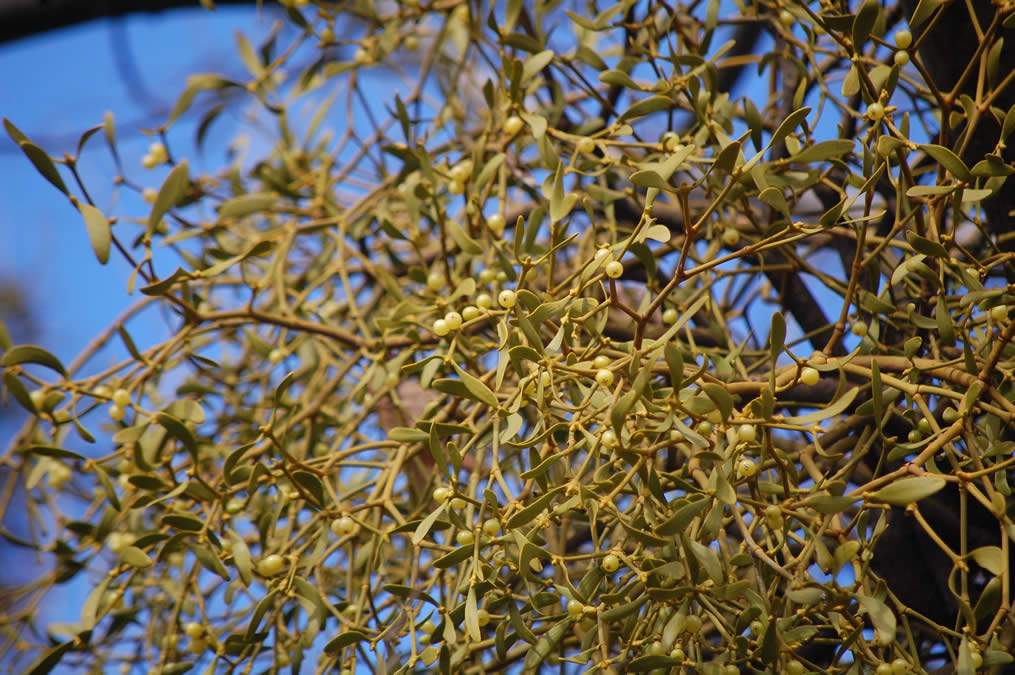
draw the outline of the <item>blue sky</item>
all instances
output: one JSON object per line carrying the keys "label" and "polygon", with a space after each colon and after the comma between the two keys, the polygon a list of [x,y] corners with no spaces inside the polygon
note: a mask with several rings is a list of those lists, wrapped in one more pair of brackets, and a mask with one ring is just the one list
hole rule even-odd
{"label": "blue sky", "polygon": [[[102,123],[107,110],[115,111],[119,151],[131,178],[157,188],[164,177],[165,170],[145,172],[139,163],[150,142],[139,130],[165,120],[189,74],[203,71],[238,72],[241,68],[235,55],[233,32],[240,29],[253,40],[266,33],[272,22],[252,6],[208,12],[199,8],[155,15],[137,14],[118,20],[101,20],[4,45],[0,52],[0,113],[52,156],[74,151],[81,131]],[[32,338],[67,363],[135,299],[125,292],[130,269],[115,252],[106,266],[98,265],[88,240],[82,218],[63,195],[42,179],[5,133],[0,136],[0,280],[17,280],[26,294],[38,334]],[[91,138],[79,163],[83,181],[101,209],[111,209],[115,201],[110,181],[117,172],[100,133]],[[48,604],[43,621],[73,622],[79,619],[80,601],[73,600],[87,588],[62,587],[62,602]],[[15,582],[35,575],[34,559],[4,546],[0,548],[7,569],[6,582]],[[154,316],[130,325],[137,344],[154,344],[165,330]],[[7,444],[25,417],[14,403],[14,410],[0,418],[0,443]],[[173,127],[170,137],[189,152],[196,120],[186,118]],[[212,138],[203,156],[211,163],[221,160],[223,145]],[[126,355],[117,343],[99,358],[101,365]],[[231,139],[234,133],[228,116],[218,122],[219,138]],[[140,210],[140,199],[123,190],[118,198],[124,208],[131,199]]]}
{"label": "blue sky", "polygon": [[[115,111],[120,151],[135,180],[144,177],[156,188],[163,175],[142,171],[138,160],[147,151],[148,139],[137,130],[165,119],[190,73],[208,70],[238,71],[232,32],[239,29],[250,35],[264,34],[270,22],[252,7],[221,9],[213,13],[198,9],[154,15],[140,14],[114,21],[102,20],[5,45],[0,55],[0,113],[55,157],[74,150],[80,132],[103,121],[106,110]],[[0,141],[0,273],[0,277],[21,280],[38,315],[39,341],[67,362],[126,306],[126,266],[115,254],[106,268],[97,266],[80,215],[59,192],[43,180],[4,133]],[[111,179],[116,171],[100,135],[91,138],[82,156],[83,180],[90,191],[96,190],[99,208],[111,205]],[[190,144],[194,120],[184,120],[172,130],[173,137]],[[117,65],[118,56],[132,68],[142,86],[129,86]],[[214,143],[206,156],[216,157]]]}

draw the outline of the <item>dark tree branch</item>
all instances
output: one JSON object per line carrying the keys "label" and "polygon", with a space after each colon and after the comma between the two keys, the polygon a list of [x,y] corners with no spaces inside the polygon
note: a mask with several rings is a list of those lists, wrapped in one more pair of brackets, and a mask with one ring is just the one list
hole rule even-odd
{"label": "dark tree branch", "polygon": [[[85,0],[0,0],[0,43],[12,42],[39,34],[103,18],[112,18],[138,13],[153,13],[182,8],[200,8],[200,3],[195,0],[104,0],[93,2]],[[252,5],[259,4],[252,0],[216,0],[215,5]]]}

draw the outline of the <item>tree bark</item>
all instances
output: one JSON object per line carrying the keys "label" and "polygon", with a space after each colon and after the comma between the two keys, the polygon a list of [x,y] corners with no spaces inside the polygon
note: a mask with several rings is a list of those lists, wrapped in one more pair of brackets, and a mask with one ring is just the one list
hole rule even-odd
{"label": "tree bark", "polygon": [[[0,44],[19,40],[43,33],[99,19],[120,17],[134,13],[152,13],[181,8],[197,8],[202,5],[196,0],[103,0],[92,2],[84,0],[0,0]],[[252,0],[215,0],[215,5],[252,5],[257,4]]]}

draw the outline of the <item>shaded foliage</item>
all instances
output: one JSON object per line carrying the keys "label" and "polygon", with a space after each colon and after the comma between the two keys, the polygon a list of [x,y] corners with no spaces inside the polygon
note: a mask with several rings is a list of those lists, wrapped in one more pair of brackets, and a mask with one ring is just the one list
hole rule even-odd
{"label": "shaded foliage", "polygon": [[[288,8],[298,38],[237,45],[249,79],[194,74],[143,162],[162,182],[157,190],[118,160],[113,116],[92,130],[116,156],[119,189],[141,192],[150,211],[108,214],[83,191],[73,157],[55,160],[8,121],[6,130],[41,174],[77,208],[98,261],[121,255],[135,270],[125,283],[141,299],[107,332],[131,357],[98,367],[99,342],[67,367],[39,346],[4,344],[4,387],[34,418],[9,445],[5,512],[17,501],[36,527],[22,545],[47,553],[56,565],[9,608],[7,649],[38,658],[37,673],[57,664],[181,672],[197,662],[231,672],[318,660],[318,670],[477,672],[504,670],[746,672],[1002,672],[1012,661],[1011,591],[1013,362],[1007,137],[1015,127],[1004,33],[1015,17],[1004,3],[861,3],[673,6],[652,2],[474,5],[450,3]],[[272,141],[251,160],[230,154],[218,172],[197,175],[170,134],[179,116],[200,108],[198,146],[212,121],[239,98]],[[85,576],[93,588],[78,623],[38,636],[32,610],[46,592]],[[163,312],[172,337],[158,345],[135,344],[129,322],[146,312]],[[285,66],[310,50],[319,57],[300,71]],[[928,40],[961,45],[944,61]]]}

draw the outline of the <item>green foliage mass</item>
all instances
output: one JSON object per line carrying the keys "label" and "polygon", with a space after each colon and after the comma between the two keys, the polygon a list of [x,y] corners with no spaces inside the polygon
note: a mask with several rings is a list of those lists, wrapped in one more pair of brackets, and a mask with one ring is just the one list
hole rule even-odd
{"label": "green foliage mass", "polygon": [[[99,262],[127,260],[134,304],[76,361],[65,366],[41,346],[1,344],[4,391],[32,414],[4,455],[3,510],[26,514],[30,537],[6,539],[38,551],[51,565],[5,609],[4,649],[22,671],[123,667],[130,672],[243,672],[529,672],[919,672],[947,666],[966,674],[1011,663],[1013,403],[1012,236],[1002,225],[1015,114],[1002,34],[1015,20],[1008,3],[678,3],[467,3],[291,3],[263,44],[237,39],[246,78],[193,74],[140,167],[121,164],[113,115],[83,135],[76,154],[53,158],[9,122],[6,129],[45,179],[71,200]],[[190,141],[174,133],[179,119],[198,119],[198,147],[223,113],[238,111],[262,141],[234,144],[217,169],[198,173]],[[91,199],[76,170],[80,153],[100,153],[103,137],[117,165],[116,190],[143,196],[113,210]],[[72,579],[93,587],[76,626],[39,626],[36,611]],[[975,26],[979,43],[952,81],[935,64],[949,32]],[[143,315],[163,316],[169,338],[153,345],[134,342],[130,324]],[[109,363],[98,350],[107,341],[123,342],[128,358]]]}

